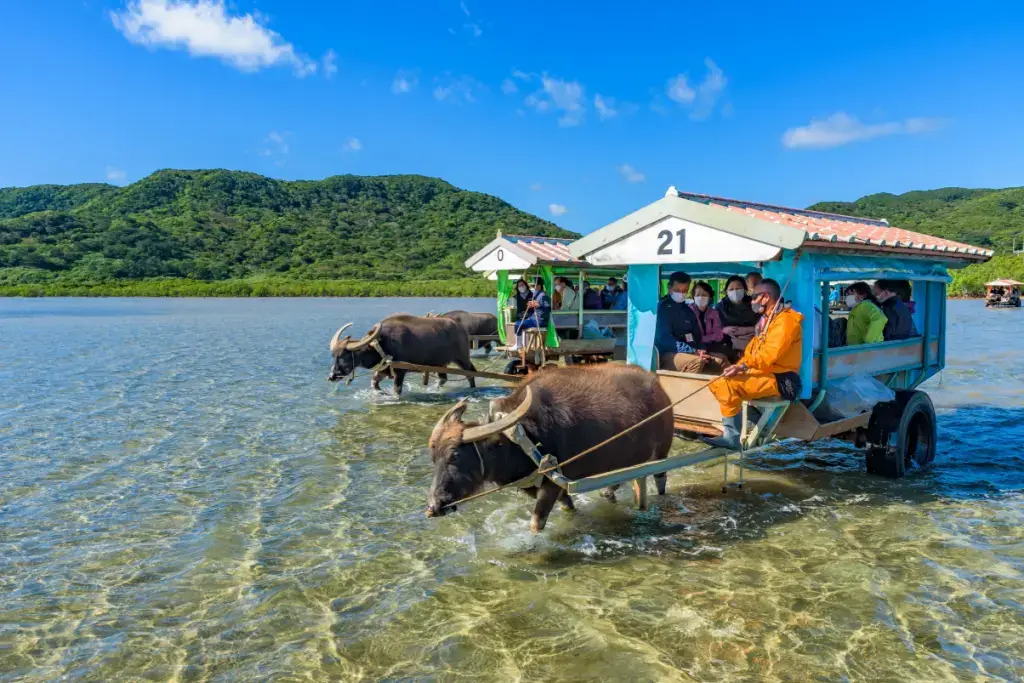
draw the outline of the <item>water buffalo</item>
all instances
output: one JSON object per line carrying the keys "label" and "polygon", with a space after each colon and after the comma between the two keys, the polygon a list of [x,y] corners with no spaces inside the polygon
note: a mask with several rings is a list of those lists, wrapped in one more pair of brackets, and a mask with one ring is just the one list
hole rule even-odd
{"label": "water buffalo", "polygon": [[[377,346],[393,360],[411,363],[444,367],[453,362],[464,370],[476,370],[469,359],[469,340],[465,330],[455,322],[445,318],[426,318],[402,314],[390,316],[377,323],[365,337],[356,341],[342,335],[351,322],[339,329],[331,340],[330,350],[334,360],[328,380],[335,381],[351,376],[357,367],[374,368],[380,364],[382,358]],[[389,368],[394,379],[396,396],[401,394],[406,369]],[[383,373],[374,372],[374,388],[378,389]],[[438,374],[442,385],[447,381],[447,374]],[[469,377],[470,386],[475,388],[475,380]]]}
{"label": "water buffalo", "polygon": [[[549,368],[530,377],[506,398],[493,401],[489,413],[495,420],[482,425],[461,420],[466,407],[465,399],[445,414],[436,425],[428,441],[435,470],[428,497],[427,515],[433,517],[455,509],[454,503],[480,490],[486,482],[502,485],[523,479],[536,469],[534,462],[501,432],[517,423],[522,425],[528,437],[560,462],[619,433],[671,404],[655,375],[632,365],[608,365]],[[667,411],[642,426],[586,456],[565,466],[562,471],[571,480],[667,457],[673,439],[673,415]],[[574,509],[570,496],[546,477],[539,487],[523,489],[537,500],[530,525],[534,533],[543,529],[553,505],[561,498],[565,508]],[[666,474],[655,475],[659,495],[665,494]]]}
{"label": "water buffalo", "polygon": [[[489,313],[480,313],[455,310],[444,313],[439,316],[453,320],[462,326],[470,336],[498,336],[498,324],[496,315]],[[492,342],[488,341],[484,346],[485,350],[489,353],[492,347]]]}

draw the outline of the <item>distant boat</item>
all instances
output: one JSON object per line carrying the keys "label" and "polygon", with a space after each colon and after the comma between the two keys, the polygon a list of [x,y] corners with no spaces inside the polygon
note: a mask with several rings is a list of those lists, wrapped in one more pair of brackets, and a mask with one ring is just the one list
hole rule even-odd
{"label": "distant boat", "polygon": [[1000,308],[1021,307],[1021,291],[1024,283],[1009,279],[999,279],[986,284],[987,291],[985,301],[985,307],[996,307]]}

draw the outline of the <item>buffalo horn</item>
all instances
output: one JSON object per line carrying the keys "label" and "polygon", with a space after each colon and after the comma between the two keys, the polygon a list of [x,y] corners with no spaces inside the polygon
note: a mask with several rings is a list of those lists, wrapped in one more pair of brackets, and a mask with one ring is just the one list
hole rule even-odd
{"label": "buffalo horn", "polygon": [[350,342],[348,348],[352,350],[359,350],[366,347],[368,345],[379,336],[381,329],[381,324],[377,323],[365,337],[356,342]]}
{"label": "buffalo horn", "polygon": [[499,413],[494,421],[478,427],[467,428],[463,433],[463,443],[469,443],[482,440],[499,433],[517,424],[528,412],[532,403],[532,393],[531,388],[527,387],[523,398],[518,407],[510,413],[503,415]]}
{"label": "buffalo horn", "polygon": [[335,334],[330,343],[330,350],[332,354],[336,355],[344,350],[344,341],[341,340],[341,336],[346,329],[352,325],[351,322],[342,326]]}
{"label": "buffalo horn", "polygon": [[443,415],[436,424],[432,431],[428,443],[432,448],[439,438],[442,431],[447,422],[451,420],[460,420],[468,404],[468,398],[463,398]]}

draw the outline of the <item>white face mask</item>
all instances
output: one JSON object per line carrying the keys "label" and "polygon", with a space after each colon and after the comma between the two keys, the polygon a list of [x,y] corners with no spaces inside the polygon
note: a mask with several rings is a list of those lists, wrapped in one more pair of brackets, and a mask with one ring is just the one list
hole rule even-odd
{"label": "white face mask", "polygon": [[673,301],[677,303],[682,303],[685,299],[685,294],[681,292],[671,291],[670,295]]}
{"label": "white face mask", "polygon": [[528,290],[526,286],[519,286],[518,290],[521,294],[525,294]]}
{"label": "white face mask", "polygon": [[882,292],[877,292],[876,290],[875,297],[880,303],[885,301],[889,299],[889,294]]}
{"label": "white face mask", "polygon": [[851,309],[856,306],[859,302],[856,295],[850,294],[845,297],[846,306]]}
{"label": "white face mask", "polygon": [[764,309],[763,305],[760,301],[752,302],[751,307],[754,313],[762,313]]}
{"label": "white face mask", "polygon": [[727,293],[728,299],[734,303],[740,303],[743,299],[745,295],[745,290],[729,290]]}
{"label": "white face mask", "polygon": [[711,299],[707,296],[695,296],[694,300],[698,307],[703,308],[707,307]]}
{"label": "white face mask", "polygon": [[559,283],[555,285],[555,289],[556,291],[561,293],[564,289],[564,285],[561,283]]}
{"label": "white face mask", "polygon": [[606,290],[611,292],[615,290],[615,285],[608,284],[610,285],[606,285]]}

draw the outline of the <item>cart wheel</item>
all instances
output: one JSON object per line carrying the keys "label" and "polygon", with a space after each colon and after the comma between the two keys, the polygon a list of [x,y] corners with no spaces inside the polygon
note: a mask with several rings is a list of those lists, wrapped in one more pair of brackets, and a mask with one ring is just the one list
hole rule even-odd
{"label": "cart wheel", "polygon": [[904,477],[910,469],[927,467],[934,459],[937,441],[937,427],[933,405],[927,394],[919,391],[899,391],[895,401],[877,405],[872,414],[868,429],[867,472],[891,478]]}
{"label": "cart wheel", "polygon": [[514,359],[509,361],[504,370],[504,374],[515,375],[526,375],[529,370],[525,367],[520,359]]}

